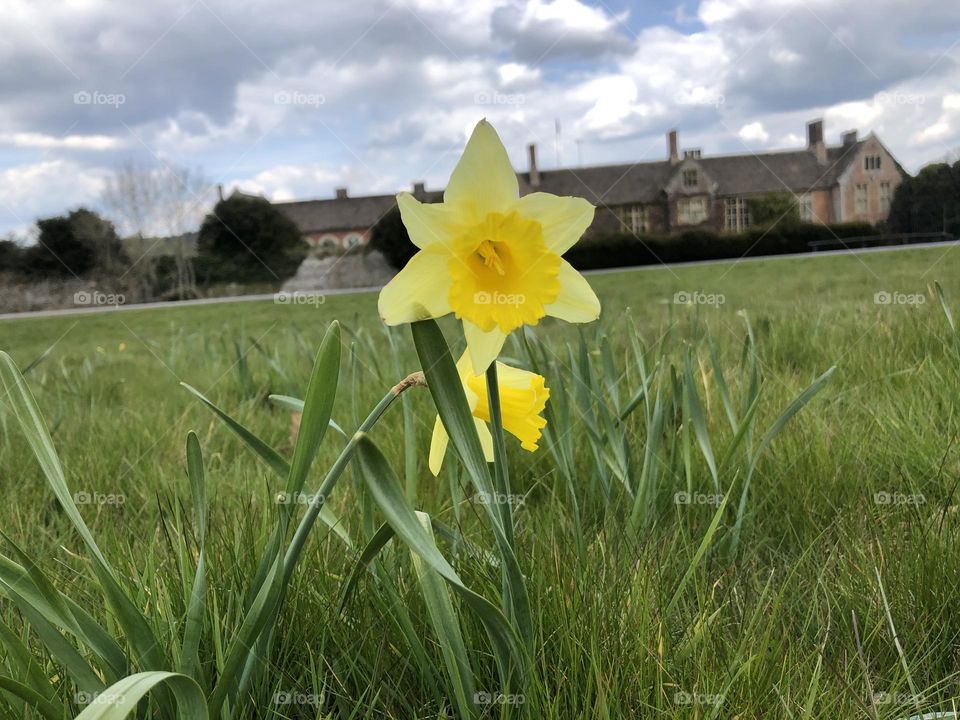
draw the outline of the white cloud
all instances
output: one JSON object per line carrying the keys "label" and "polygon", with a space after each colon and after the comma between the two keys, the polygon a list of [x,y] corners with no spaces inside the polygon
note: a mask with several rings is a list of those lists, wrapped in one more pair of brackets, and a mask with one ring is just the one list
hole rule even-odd
{"label": "white cloud", "polygon": [[[677,126],[686,147],[701,145],[705,154],[742,151],[745,143],[773,148],[804,146],[806,120],[824,116],[828,142],[837,142],[842,130],[875,131],[909,170],[960,145],[960,47],[949,49],[950,34],[960,30],[960,4],[933,0],[878,0],[868,14],[853,0],[704,0],[687,8],[698,18],[680,28],[667,26],[672,13],[631,18],[585,0],[325,0],[320,11],[294,0],[275,0],[267,13],[262,2],[156,0],[138,7],[97,0],[7,0],[8,33],[0,44],[0,146],[10,146],[14,173],[60,161],[62,198],[48,187],[23,185],[42,196],[34,206],[67,205],[92,188],[99,173],[124,153],[157,154],[176,163],[205,166],[209,175],[279,199],[330,196],[335,186],[350,185],[351,194],[397,190],[413,180],[444,184],[468,131],[484,115],[497,126],[517,167],[526,167],[525,144],[538,141],[544,167],[554,162],[554,119],[563,125],[561,154],[568,163],[581,149],[586,163],[662,158],[664,131]],[[125,104],[115,108],[73,105],[74,93],[94,88],[125,95]]]}
{"label": "white cloud", "polygon": [[764,144],[769,140],[769,135],[762,122],[757,121],[744,125],[739,131],[737,136],[746,143],[757,143]]}
{"label": "white cloud", "polygon": [[228,189],[238,189],[244,192],[262,195],[272,201],[287,201],[299,199],[333,197],[337,187],[361,187],[365,189],[361,192],[351,192],[352,196],[374,192],[390,193],[396,190],[396,180],[388,176],[371,177],[366,169],[347,165],[341,166],[327,166],[320,163],[278,165],[259,172],[250,177],[233,180],[225,184]]}
{"label": "white cloud", "polygon": [[39,217],[61,213],[81,205],[91,205],[96,203],[103,188],[105,173],[102,169],[90,169],[66,160],[51,160],[32,164],[14,166],[0,171],[0,228],[21,230],[31,224]]}
{"label": "white cloud", "polygon": [[69,135],[61,137],[46,135],[40,133],[23,132],[19,133],[0,133],[0,145],[9,145],[22,148],[55,149],[86,150],[112,150],[120,147],[124,144],[118,138],[102,135]]}

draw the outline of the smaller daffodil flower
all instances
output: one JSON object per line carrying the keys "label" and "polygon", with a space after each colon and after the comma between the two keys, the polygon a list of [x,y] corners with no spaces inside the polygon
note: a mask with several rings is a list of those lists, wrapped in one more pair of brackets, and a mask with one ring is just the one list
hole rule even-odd
{"label": "smaller daffodil flower", "polygon": [[[537,450],[542,430],[546,425],[546,421],[540,414],[544,409],[549,396],[549,391],[542,376],[497,362],[497,368],[502,422],[505,430],[518,438],[522,448],[532,452]],[[492,436],[486,423],[490,422],[489,402],[485,374],[474,374],[468,353],[464,353],[456,365],[475,423],[485,457],[489,463],[494,460]],[[439,415],[435,422],[429,457],[429,468],[436,477],[439,473],[448,443],[448,436]]]}
{"label": "smaller daffodil flower", "polygon": [[547,315],[578,324],[598,319],[601,304],[585,279],[561,256],[579,240],[594,218],[594,208],[586,199],[535,192],[520,197],[518,179],[494,127],[484,120],[476,126],[446,188],[442,204],[421,203],[409,193],[398,194],[398,206],[411,242],[420,249],[403,269],[381,291],[378,310],[385,323],[395,325],[453,314],[462,321],[474,372],[481,375],[497,357],[508,334],[524,325],[535,325]]}

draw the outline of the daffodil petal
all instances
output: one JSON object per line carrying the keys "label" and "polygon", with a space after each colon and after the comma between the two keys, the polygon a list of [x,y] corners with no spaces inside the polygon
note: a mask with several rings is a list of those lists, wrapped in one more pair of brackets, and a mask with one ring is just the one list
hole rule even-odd
{"label": "daffodil petal", "polygon": [[429,468],[434,477],[439,474],[445,454],[448,443],[448,435],[442,424],[440,417],[437,415],[432,437],[429,456]]}
{"label": "daffodil petal", "polygon": [[506,334],[496,328],[488,332],[485,332],[472,323],[466,320],[462,323],[467,344],[467,348],[473,367],[473,373],[479,376],[484,374],[489,366],[498,356],[506,339]]}
{"label": "daffodil petal", "polygon": [[449,289],[451,280],[447,270],[448,256],[441,246],[435,245],[426,250],[419,251],[408,263],[381,291],[379,296],[378,309],[381,317],[386,324],[394,325],[422,320],[429,318],[439,318],[451,312],[448,301]]}
{"label": "daffodil petal", "polygon": [[494,462],[494,452],[492,435],[487,425],[483,420],[475,418],[475,424],[486,462]]}
{"label": "daffodil petal", "polygon": [[599,317],[601,307],[598,298],[585,278],[566,261],[562,261],[559,274],[561,289],[560,294],[555,302],[545,307],[547,314],[565,321],[573,323],[580,323],[591,322]]}
{"label": "daffodil petal", "polygon": [[397,197],[397,201],[403,223],[413,244],[422,249],[438,243],[451,249],[453,241],[463,230],[454,207],[440,203],[422,203],[409,193],[400,193]]}
{"label": "daffodil petal", "polygon": [[531,379],[537,375],[530,371],[513,367],[501,362],[497,362],[498,383],[500,387],[517,389],[522,390],[528,390],[531,384]]}
{"label": "daffodil petal", "polygon": [[444,202],[454,204],[472,214],[475,220],[481,219],[491,212],[505,212],[519,199],[519,188],[517,178],[506,151],[495,129],[485,120],[481,120],[475,128],[457,165],[452,174],[444,194]]}
{"label": "daffodil petal", "polygon": [[525,218],[535,220],[541,224],[545,243],[548,249],[560,256],[578,241],[593,221],[595,210],[594,206],[585,199],[577,197],[564,197],[538,192],[521,197],[514,208]]}

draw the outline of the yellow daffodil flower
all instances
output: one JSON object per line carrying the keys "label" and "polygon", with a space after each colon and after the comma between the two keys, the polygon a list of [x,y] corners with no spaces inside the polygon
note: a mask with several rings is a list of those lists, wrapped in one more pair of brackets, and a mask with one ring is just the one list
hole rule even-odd
{"label": "yellow daffodil flower", "polygon": [[393,325],[440,317],[452,312],[461,319],[474,371],[481,375],[500,353],[507,334],[524,325],[536,325],[546,314],[571,322],[589,322],[599,317],[600,303],[587,282],[561,255],[574,245],[593,220],[594,207],[584,199],[536,192],[520,197],[518,181],[505,149],[493,127],[484,120],[477,125],[446,187],[443,203],[423,204],[408,193],[398,195],[399,210],[411,240],[420,250],[379,295],[379,312],[385,323]]}
{"label": "yellow daffodil flower", "polygon": [[[544,410],[549,394],[544,378],[538,374],[508,366],[498,361],[497,368],[502,421],[504,429],[518,438],[523,448],[531,452],[535,451],[546,421],[540,414]],[[485,375],[473,373],[468,353],[464,353],[458,362],[457,367],[487,461],[493,461],[493,439],[486,423],[490,421],[489,404]],[[448,435],[438,415],[435,422],[429,458],[429,468],[436,477],[439,473],[448,443]]]}

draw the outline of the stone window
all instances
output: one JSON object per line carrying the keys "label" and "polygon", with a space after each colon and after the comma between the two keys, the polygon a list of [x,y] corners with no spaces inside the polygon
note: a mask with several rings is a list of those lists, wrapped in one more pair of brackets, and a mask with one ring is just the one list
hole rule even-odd
{"label": "stone window", "polygon": [[649,209],[639,204],[617,206],[614,211],[620,223],[621,228],[635,234],[644,233],[650,231],[650,224]]}
{"label": "stone window", "polygon": [[361,236],[355,233],[351,233],[346,236],[345,240],[345,244],[347,248],[353,248],[361,243]]}
{"label": "stone window", "polygon": [[864,163],[865,170],[879,170],[881,167],[881,156],[876,155],[865,156]]}
{"label": "stone window", "polygon": [[685,169],[682,173],[682,183],[685,188],[690,188],[697,187],[699,180],[699,172],[695,169]]}
{"label": "stone window", "polygon": [[812,196],[808,193],[804,193],[797,196],[799,216],[801,221],[806,222],[813,222],[815,218],[814,216]]}
{"label": "stone window", "polygon": [[707,220],[707,201],[705,197],[694,197],[690,198],[683,198],[678,201],[678,223],[682,225],[691,225],[703,223]]}
{"label": "stone window", "polygon": [[747,202],[745,198],[741,197],[733,197],[725,199],[725,220],[724,227],[728,230],[739,231],[748,228],[752,223]]}
{"label": "stone window", "polygon": [[855,190],[855,210],[857,214],[864,215],[868,213],[869,206],[868,203],[868,186],[865,184],[857,184]]}
{"label": "stone window", "polygon": [[880,210],[884,213],[888,213],[890,209],[892,201],[892,190],[890,182],[881,182],[879,186],[879,198]]}

